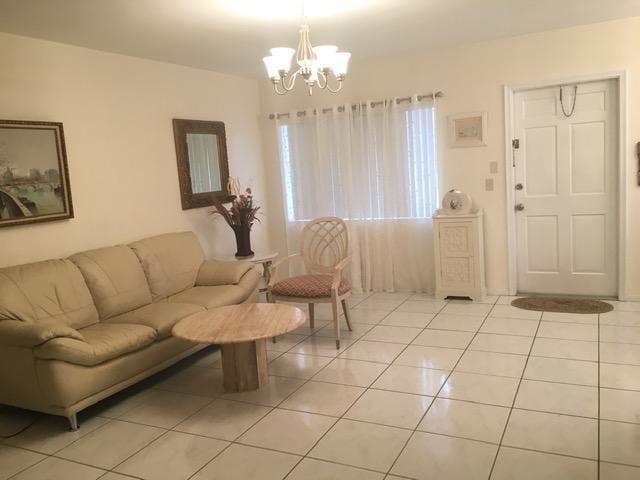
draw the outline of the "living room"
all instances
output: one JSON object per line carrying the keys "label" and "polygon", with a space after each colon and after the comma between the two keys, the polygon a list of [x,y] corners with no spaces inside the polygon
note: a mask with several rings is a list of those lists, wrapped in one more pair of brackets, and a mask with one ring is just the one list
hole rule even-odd
{"label": "living room", "polygon": [[[639,90],[640,3],[635,0],[542,2],[508,1],[273,0],[97,1],[0,0],[0,28],[0,245],[0,479],[322,479],[327,478],[640,479],[640,259],[633,247],[640,239],[638,156],[640,115],[632,108]],[[43,198],[55,198],[56,211],[47,211]]]}

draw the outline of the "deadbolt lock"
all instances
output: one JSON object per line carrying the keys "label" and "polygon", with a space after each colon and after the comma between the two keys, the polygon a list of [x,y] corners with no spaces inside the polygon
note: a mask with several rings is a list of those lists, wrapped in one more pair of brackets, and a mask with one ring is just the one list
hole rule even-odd
{"label": "deadbolt lock", "polygon": [[522,183],[518,183],[515,185],[515,189],[517,190],[521,190],[523,189],[523,185]]}
{"label": "deadbolt lock", "polygon": [[515,205],[515,210],[518,211],[523,211],[525,208],[525,206],[521,203]]}

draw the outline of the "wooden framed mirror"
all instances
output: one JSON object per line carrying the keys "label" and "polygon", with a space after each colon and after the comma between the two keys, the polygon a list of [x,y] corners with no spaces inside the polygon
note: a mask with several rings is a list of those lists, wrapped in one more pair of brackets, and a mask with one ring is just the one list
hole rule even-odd
{"label": "wooden framed mirror", "polygon": [[229,174],[226,141],[225,126],[223,122],[180,119],[173,119],[173,124],[182,207],[182,210],[212,206],[214,196],[224,203],[233,200],[227,188]]}

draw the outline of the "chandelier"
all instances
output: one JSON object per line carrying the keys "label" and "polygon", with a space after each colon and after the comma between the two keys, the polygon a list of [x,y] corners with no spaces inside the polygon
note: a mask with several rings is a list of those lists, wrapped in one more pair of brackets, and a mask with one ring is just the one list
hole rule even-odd
{"label": "chandelier", "polygon": [[[340,90],[347,71],[348,64],[351,54],[347,52],[338,52],[338,47],[332,45],[312,46],[309,36],[309,26],[305,22],[300,26],[299,35],[299,41],[297,49],[280,47],[270,49],[271,56],[263,58],[269,77],[274,85],[274,89],[277,94],[283,95],[292,90],[298,77],[302,77],[307,86],[309,95],[312,95],[314,86],[336,93]],[[297,67],[293,74],[289,74],[294,53]]]}

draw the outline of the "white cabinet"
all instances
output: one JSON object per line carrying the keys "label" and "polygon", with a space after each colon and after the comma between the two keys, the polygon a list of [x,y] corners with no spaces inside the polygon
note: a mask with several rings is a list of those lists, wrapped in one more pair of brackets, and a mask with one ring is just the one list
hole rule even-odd
{"label": "white cabinet", "polygon": [[436,284],[436,297],[443,299],[449,296],[468,297],[477,301],[482,300],[485,294],[484,248],[483,243],[483,213],[481,209],[465,214],[448,214],[439,209],[434,215]]}

